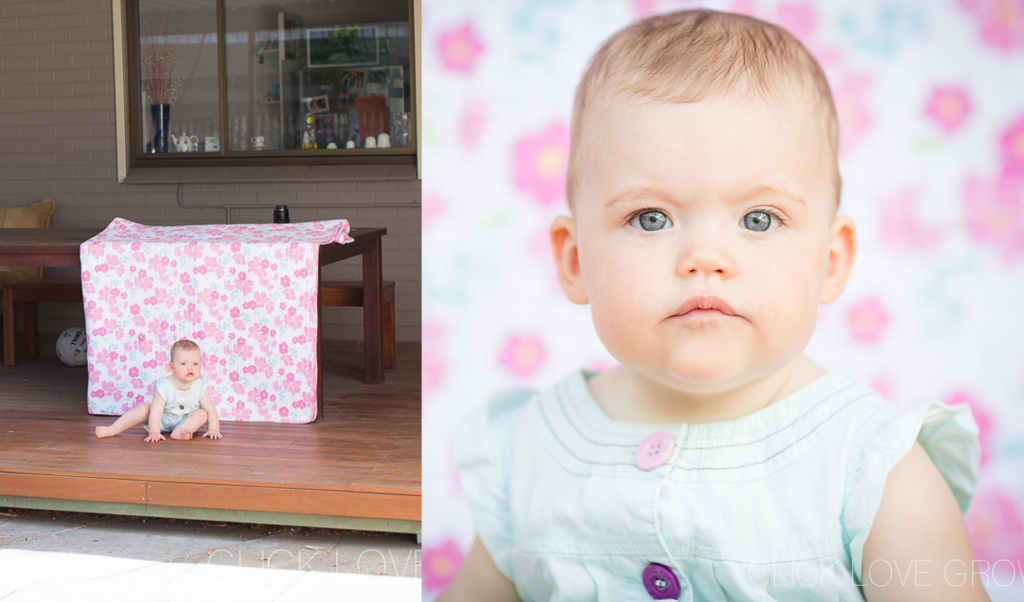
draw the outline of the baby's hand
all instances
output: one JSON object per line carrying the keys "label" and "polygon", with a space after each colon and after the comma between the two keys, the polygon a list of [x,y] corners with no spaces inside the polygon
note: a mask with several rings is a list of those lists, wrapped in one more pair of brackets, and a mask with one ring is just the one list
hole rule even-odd
{"label": "baby's hand", "polygon": [[152,432],[145,438],[145,442],[156,442],[165,440],[165,437],[158,431],[156,432]]}
{"label": "baby's hand", "polygon": [[221,439],[222,435],[218,429],[214,428],[209,428],[203,436],[204,438],[209,437],[212,439]]}

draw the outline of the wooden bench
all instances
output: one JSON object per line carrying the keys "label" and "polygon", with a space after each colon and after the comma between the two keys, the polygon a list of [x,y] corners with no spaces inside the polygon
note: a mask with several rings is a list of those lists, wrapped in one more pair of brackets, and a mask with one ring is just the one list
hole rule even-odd
{"label": "wooden bench", "polygon": [[[363,287],[361,281],[322,281],[320,287],[321,306],[334,306],[357,307],[363,306]],[[395,294],[393,281],[384,281],[383,286],[383,299],[384,309],[381,317],[382,321],[382,336],[384,356],[384,368],[395,368]]]}
{"label": "wooden bench", "polygon": [[19,305],[24,305],[26,348],[26,355],[29,359],[38,357],[38,302],[83,303],[82,284],[80,279],[47,279],[33,279],[4,284],[2,290],[3,314],[3,335],[4,363],[9,366],[16,365],[16,336],[15,308]]}

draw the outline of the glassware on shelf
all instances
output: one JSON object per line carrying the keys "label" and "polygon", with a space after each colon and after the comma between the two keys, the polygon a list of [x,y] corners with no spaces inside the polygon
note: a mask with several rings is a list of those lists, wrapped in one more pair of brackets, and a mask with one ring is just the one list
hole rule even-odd
{"label": "glassware on shelf", "polygon": [[391,145],[394,147],[409,147],[411,144],[411,125],[410,114],[406,112],[393,112],[391,115]]}
{"label": "glassware on shelf", "polygon": [[316,132],[314,124],[314,119],[312,115],[306,115],[305,124],[303,128],[302,141],[302,149],[317,149],[316,136]]}

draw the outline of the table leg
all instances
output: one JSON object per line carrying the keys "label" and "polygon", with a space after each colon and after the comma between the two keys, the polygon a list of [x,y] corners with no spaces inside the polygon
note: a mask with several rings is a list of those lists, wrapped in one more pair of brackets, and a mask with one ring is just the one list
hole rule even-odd
{"label": "table leg", "polygon": [[16,326],[15,317],[14,294],[8,290],[3,295],[3,324],[4,328],[3,335],[4,359],[4,364],[8,366],[12,366],[16,365],[15,349],[16,343],[16,334],[15,330]]}
{"label": "table leg", "polygon": [[38,359],[38,303],[33,301],[26,301],[23,306],[24,326],[26,345],[26,358],[34,359]]}
{"label": "table leg", "polygon": [[382,327],[383,303],[383,288],[381,238],[376,238],[374,248],[362,255],[364,334],[365,378],[366,384],[380,384],[384,382],[384,361]]}

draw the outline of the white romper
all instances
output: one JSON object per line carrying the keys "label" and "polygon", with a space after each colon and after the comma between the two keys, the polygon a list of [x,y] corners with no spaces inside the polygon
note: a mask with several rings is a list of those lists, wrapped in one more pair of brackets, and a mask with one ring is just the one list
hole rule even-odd
{"label": "white romper", "polygon": [[[155,381],[154,388],[165,401],[164,411],[161,420],[161,432],[171,432],[192,412],[200,408],[200,401],[206,390],[206,383],[203,378],[199,378],[194,381],[188,390],[178,390],[165,376]],[[148,424],[143,424],[147,431],[149,430]]]}

